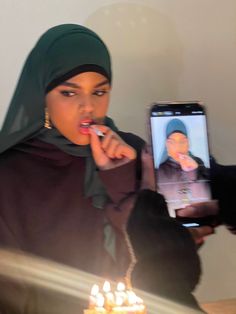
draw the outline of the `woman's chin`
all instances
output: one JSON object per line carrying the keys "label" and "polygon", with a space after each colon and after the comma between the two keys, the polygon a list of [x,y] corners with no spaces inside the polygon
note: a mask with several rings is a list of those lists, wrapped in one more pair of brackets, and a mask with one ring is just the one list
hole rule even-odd
{"label": "woman's chin", "polygon": [[83,135],[79,134],[77,138],[70,139],[71,142],[77,145],[81,145],[82,146],[90,144],[90,135]]}

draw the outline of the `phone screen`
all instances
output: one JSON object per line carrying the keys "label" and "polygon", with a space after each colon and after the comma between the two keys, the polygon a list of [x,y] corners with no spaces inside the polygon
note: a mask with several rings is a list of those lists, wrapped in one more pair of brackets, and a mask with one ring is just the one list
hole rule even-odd
{"label": "phone screen", "polygon": [[209,174],[210,166],[206,116],[203,106],[196,102],[178,103],[159,103],[152,105],[150,113],[150,119],[151,135],[154,163],[158,192],[164,195],[167,203],[170,216],[176,217],[176,210],[184,207],[192,203],[208,201],[211,199],[211,195],[209,181]]}

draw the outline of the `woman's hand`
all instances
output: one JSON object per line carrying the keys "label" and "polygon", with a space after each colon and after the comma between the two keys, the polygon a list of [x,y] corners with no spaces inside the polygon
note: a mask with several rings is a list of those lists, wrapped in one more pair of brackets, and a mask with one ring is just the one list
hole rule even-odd
{"label": "woman's hand", "polygon": [[178,160],[183,171],[187,171],[186,172],[194,170],[198,168],[198,165],[196,161],[188,155],[186,155],[179,153]]}
{"label": "woman's hand", "polygon": [[193,238],[195,243],[199,246],[203,244],[205,240],[205,237],[211,235],[215,233],[214,228],[210,226],[201,226],[203,227],[193,228],[188,228],[189,231]]}
{"label": "woman's hand", "polygon": [[204,238],[209,235],[213,234],[214,232],[215,227],[218,226],[219,222],[218,215],[219,209],[218,202],[217,200],[213,200],[208,202],[195,203],[185,207],[185,208],[180,209],[176,210],[176,215],[179,217],[188,217],[197,218],[212,217],[212,224],[209,226],[203,226],[196,228],[189,228],[189,230],[193,237],[196,243],[196,244],[200,245],[204,243]]}
{"label": "woman's hand", "polygon": [[182,217],[192,217],[194,218],[212,216],[217,216],[219,212],[219,208],[218,201],[216,200],[210,200],[212,201],[198,203],[194,203],[185,207],[185,208],[178,209],[176,212],[177,216]]}
{"label": "woman's hand", "polygon": [[[90,143],[93,155],[95,162],[99,169],[106,170],[114,168],[122,165],[132,160],[136,159],[136,151],[119,137],[119,135],[114,132],[109,128],[103,125],[92,125],[90,128],[90,133],[91,139]],[[103,133],[104,136],[100,139],[95,130],[98,130]]]}

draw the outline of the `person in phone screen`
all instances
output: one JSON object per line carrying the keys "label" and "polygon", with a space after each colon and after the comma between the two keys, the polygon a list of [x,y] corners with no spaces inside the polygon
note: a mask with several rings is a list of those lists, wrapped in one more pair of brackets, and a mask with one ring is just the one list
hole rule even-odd
{"label": "person in phone screen", "polygon": [[158,184],[161,192],[165,195],[170,206],[176,208],[180,205],[180,201],[183,204],[188,204],[200,198],[201,200],[205,199],[209,199],[209,189],[206,185],[206,181],[208,180],[208,168],[206,168],[202,159],[192,154],[190,148],[190,143],[187,129],[184,123],[180,119],[174,118],[168,122],[166,129],[165,149],[163,153],[162,160],[158,170]]}

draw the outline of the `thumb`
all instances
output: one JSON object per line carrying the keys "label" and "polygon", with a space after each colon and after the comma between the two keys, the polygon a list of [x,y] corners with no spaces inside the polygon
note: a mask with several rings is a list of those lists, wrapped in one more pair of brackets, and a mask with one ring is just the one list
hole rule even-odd
{"label": "thumb", "polygon": [[188,229],[192,236],[196,244],[200,245],[204,243],[204,237],[208,236],[212,234],[214,234],[214,228],[213,228],[209,226],[203,226],[199,228],[190,228]]}
{"label": "thumb", "polygon": [[185,208],[180,209],[176,210],[176,212],[177,216],[182,217],[198,217],[213,216],[218,214],[219,209],[217,200],[213,200],[208,202],[195,203],[185,207]]}
{"label": "thumb", "polygon": [[105,155],[103,150],[102,147],[101,142],[98,135],[96,133],[91,127],[90,130],[90,144],[92,152],[92,154],[96,164],[98,165],[101,159],[104,158]]}

